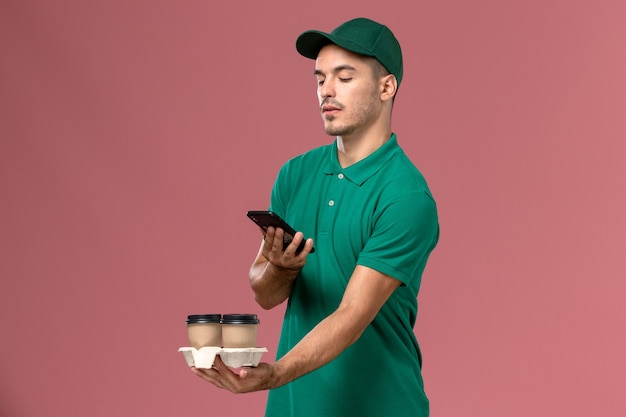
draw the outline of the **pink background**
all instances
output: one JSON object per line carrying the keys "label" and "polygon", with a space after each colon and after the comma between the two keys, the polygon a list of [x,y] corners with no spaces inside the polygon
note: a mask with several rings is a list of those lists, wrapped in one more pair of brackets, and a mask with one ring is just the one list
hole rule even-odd
{"label": "pink background", "polygon": [[393,124],[402,146],[427,177],[439,205],[442,237],[424,276],[416,332],[425,352],[424,375],[434,417],[625,416],[624,382],[626,263],[626,1],[517,1],[317,2],[99,1],[30,1],[0,3],[0,330],[0,416],[257,416],[263,413],[266,392],[239,396],[213,388],[190,373],[176,348],[186,345],[185,316],[194,313],[256,312],[262,320],[258,343],[275,353],[283,309],[266,312],[256,306],[246,280],[261,237],[244,212],[267,207],[273,178],[285,159],[327,142],[317,110],[312,62],[297,55],[294,46],[296,35],[310,27],[329,30],[350,17],[367,16],[388,24],[400,39],[405,53],[405,77],[396,105]]}

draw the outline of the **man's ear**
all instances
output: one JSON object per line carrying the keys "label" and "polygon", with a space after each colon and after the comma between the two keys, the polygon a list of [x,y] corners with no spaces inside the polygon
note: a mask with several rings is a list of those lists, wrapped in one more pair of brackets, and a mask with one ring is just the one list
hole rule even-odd
{"label": "man's ear", "polygon": [[381,78],[381,100],[384,101],[392,100],[395,95],[397,91],[398,86],[396,77],[392,74],[389,74]]}

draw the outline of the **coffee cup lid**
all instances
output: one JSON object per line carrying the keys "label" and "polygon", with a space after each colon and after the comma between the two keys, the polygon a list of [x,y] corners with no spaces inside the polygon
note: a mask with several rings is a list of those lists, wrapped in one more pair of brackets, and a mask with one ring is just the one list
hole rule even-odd
{"label": "coffee cup lid", "polygon": [[221,320],[221,324],[259,324],[260,322],[256,314],[224,314]]}
{"label": "coffee cup lid", "polygon": [[188,324],[205,323],[220,323],[221,315],[222,314],[200,314],[198,315],[189,315],[187,318],[186,323]]}

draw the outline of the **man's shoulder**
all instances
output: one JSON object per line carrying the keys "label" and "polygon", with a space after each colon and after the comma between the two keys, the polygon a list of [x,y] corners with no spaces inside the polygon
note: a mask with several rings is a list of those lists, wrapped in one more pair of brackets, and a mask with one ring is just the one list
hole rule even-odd
{"label": "man's shoulder", "polygon": [[333,147],[334,149],[334,144],[324,144],[326,145],[319,146],[315,148],[313,148],[303,153],[298,156],[300,158],[317,158],[322,157],[328,154]]}
{"label": "man's shoulder", "polygon": [[331,150],[334,146],[334,144],[327,144],[309,150],[303,153],[293,157],[288,160],[284,165],[302,165],[317,164],[321,161],[325,161],[330,154]]}
{"label": "man's shoulder", "polygon": [[377,175],[377,184],[380,189],[381,197],[390,201],[395,201],[401,198],[407,198],[420,200],[424,198],[434,200],[427,180],[422,172],[401,148],[398,147],[398,150],[381,171]]}
{"label": "man's shoulder", "polygon": [[313,173],[325,171],[330,159],[330,153],[333,145],[326,145],[311,149],[303,153],[288,159],[281,167],[278,174],[278,180],[283,182],[292,183],[299,183],[305,178],[310,177]]}

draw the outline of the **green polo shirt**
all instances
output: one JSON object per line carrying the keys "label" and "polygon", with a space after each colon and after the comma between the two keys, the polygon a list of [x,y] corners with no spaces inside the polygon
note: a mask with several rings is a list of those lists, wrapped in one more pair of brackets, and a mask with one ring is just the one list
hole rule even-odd
{"label": "green polo shirt", "polygon": [[282,387],[269,391],[266,417],[341,417],[352,416],[421,417],[429,415],[429,403],[424,391],[421,373],[421,354],[413,330],[417,312],[417,296],[423,271],[429,255],[438,241],[439,231],[436,205],[423,177],[399,146],[395,134],[385,144],[368,157],[344,169],[338,162],[336,143],[314,149],[290,160],[281,168],[273,188],[270,208],[307,237],[313,238],[316,251],[308,256],[306,264],[297,279],[286,309],[277,355],[277,359],[286,353],[316,325],[337,308],[356,264],[366,266],[398,279],[402,284],[391,296],[357,342],[328,364]]}

